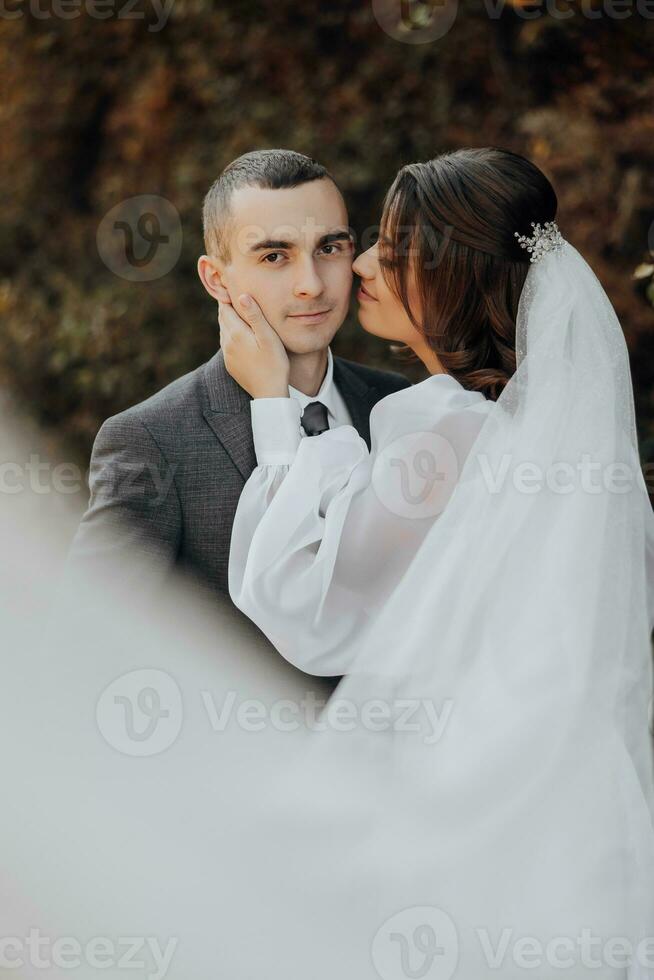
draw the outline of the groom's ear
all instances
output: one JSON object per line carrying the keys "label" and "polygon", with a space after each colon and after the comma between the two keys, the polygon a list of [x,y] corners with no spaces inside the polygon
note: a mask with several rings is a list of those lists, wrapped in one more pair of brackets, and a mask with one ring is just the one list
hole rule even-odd
{"label": "groom's ear", "polygon": [[201,281],[208,293],[216,300],[225,303],[231,303],[231,299],[229,293],[224,284],[223,275],[224,270],[222,264],[217,260],[207,255],[203,255],[198,259],[197,270]]}

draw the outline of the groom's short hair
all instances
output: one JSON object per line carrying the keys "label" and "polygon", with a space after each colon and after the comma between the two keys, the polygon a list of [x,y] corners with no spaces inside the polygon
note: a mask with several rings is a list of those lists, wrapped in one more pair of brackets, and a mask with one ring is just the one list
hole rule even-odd
{"label": "groom's short hair", "polygon": [[267,149],[247,152],[228,164],[211,186],[205,197],[202,212],[205,249],[207,254],[216,255],[226,261],[229,257],[226,230],[228,222],[231,196],[235,190],[248,186],[270,189],[292,188],[308,182],[324,178],[334,179],[330,173],[321,165],[311,158],[295,151],[284,149]]}

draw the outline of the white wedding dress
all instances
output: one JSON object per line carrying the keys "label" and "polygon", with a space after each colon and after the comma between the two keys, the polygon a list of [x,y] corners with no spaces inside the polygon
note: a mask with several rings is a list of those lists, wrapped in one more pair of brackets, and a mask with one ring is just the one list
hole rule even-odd
{"label": "white wedding dress", "polygon": [[[352,672],[364,639],[403,580],[452,491],[468,451],[486,419],[491,405],[480,393],[466,391],[452,376],[442,373],[384,398],[373,407],[370,418],[372,452],[352,425],[339,426],[313,438],[300,438],[300,404],[292,398],[257,399],[252,405],[258,464],[241,495],[233,531],[230,559],[230,592],[236,604],[255,620],[286,659],[309,673],[329,676]],[[257,412],[267,414],[265,427],[256,428]]]}
{"label": "white wedding dress", "polygon": [[379,864],[377,886],[385,908],[434,907],[456,926],[460,972],[387,972],[375,964],[380,976],[486,977],[549,976],[654,978],[654,755],[648,716],[652,695],[651,632],[654,621],[654,519],[640,470],[627,350],[615,313],[591,269],[566,242],[532,264],[521,302],[517,334],[518,369],[497,403],[465,389],[450,375],[437,375],[381,400],[371,412],[371,452],[351,425],[300,439],[298,407],[292,399],[254,400],[252,411],[272,413],[274,436],[256,444],[258,464],[243,490],[234,525],[229,570],[231,597],[291,663],[316,676],[344,674],[327,731],[316,737],[314,752],[337,782],[335,759],[360,772],[361,784],[347,793],[332,789],[331,821],[343,837],[353,797],[372,797],[367,817]]}
{"label": "white wedding dress", "polygon": [[[106,582],[81,581],[44,616],[58,568],[48,557],[49,526],[42,522],[56,495],[0,494],[3,670],[0,711],[3,776],[0,971],[25,980],[46,976],[83,978],[163,980],[519,980],[528,974],[541,980],[651,980],[654,975],[654,783],[650,708],[654,562],[654,521],[639,469],[628,358],[621,330],[609,302],[583,259],[568,245],[536,263],[528,276],[517,326],[518,370],[496,404],[441,374],[386,398],[371,413],[372,452],[348,425],[301,441],[291,399],[252,404],[275,423],[241,499],[234,528],[229,580],[234,598],[292,662],[314,674],[346,674],[324,712],[313,717],[304,677],[259,647],[247,621],[190,596],[179,582],[157,596],[125,586],[119,566]],[[0,434],[3,459],[29,458]],[[123,961],[136,939],[141,967]],[[45,946],[27,948],[34,928]]]}

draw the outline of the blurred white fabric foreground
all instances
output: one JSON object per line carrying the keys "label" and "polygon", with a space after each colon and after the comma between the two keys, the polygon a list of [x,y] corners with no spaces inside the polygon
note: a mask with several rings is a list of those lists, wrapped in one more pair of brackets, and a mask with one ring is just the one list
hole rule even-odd
{"label": "blurred white fabric foreground", "polygon": [[[565,731],[544,704],[534,740],[547,736],[552,781],[560,790],[552,800],[541,796],[528,745],[516,741],[480,688],[475,718],[460,717],[439,697],[427,732],[385,727],[370,705],[408,694],[383,677],[359,675],[340,714],[318,721],[306,689],[239,619],[196,603],[180,584],[159,597],[109,593],[90,582],[79,582],[49,610],[60,565],[59,523],[67,524],[55,495],[32,496],[0,495],[3,662],[0,713],[3,779],[0,973],[18,978],[171,978],[175,980],[341,980],[428,978],[434,980],[563,976],[636,979],[649,976],[617,965],[620,940],[634,940],[633,919],[606,918],[635,844],[651,832],[634,773],[615,745],[606,745],[603,766],[584,770],[559,752],[576,738],[587,748],[595,730]],[[580,915],[565,874],[583,854],[597,850],[596,906]],[[632,788],[634,808],[610,810],[618,827],[596,822],[596,802],[610,798],[622,779]],[[451,723],[459,734],[470,723],[470,764],[465,773],[453,771],[446,752]],[[450,788],[435,808],[428,773],[439,766]],[[484,756],[492,743],[506,763],[490,779]],[[25,455],[2,433],[3,460]],[[624,841],[624,856],[601,848],[618,833]],[[412,679],[415,701],[431,696]],[[642,921],[649,924],[649,895],[643,894]],[[650,864],[639,869],[642,883],[652,882]],[[577,832],[568,838],[565,823],[572,818]]]}
{"label": "blurred white fabric foreground", "polygon": [[[5,792],[0,814],[2,848],[0,973],[16,977],[208,977],[373,976],[369,942],[379,926],[377,870],[367,839],[374,798],[344,754],[332,753],[338,784],[331,786],[327,760],[302,761],[303,749],[329,689],[316,680],[308,688],[241,617],[195,600],[180,582],[153,599],[144,574],[142,597],[121,589],[119,571],[101,582],[68,581],[65,593],[58,588],[65,542],[74,519],[56,492],[34,494],[27,487],[19,494],[0,494],[2,671],[0,718]],[[20,466],[30,453],[5,427],[1,437],[2,461]]]}

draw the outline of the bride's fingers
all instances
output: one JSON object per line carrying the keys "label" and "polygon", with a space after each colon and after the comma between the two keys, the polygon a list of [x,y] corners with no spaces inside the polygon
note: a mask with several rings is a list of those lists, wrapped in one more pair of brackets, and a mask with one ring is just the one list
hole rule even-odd
{"label": "bride's fingers", "polygon": [[254,298],[248,294],[241,294],[238,298],[238,307],[241,316],[251,328],[258,342],[263,343],[268,342],[272,339],[272,335],[277,336],[265,317],[258,304]]}
{"label": "bride's fingers", "polygon": [[233,343],[234,337],[234,327],[229,316],[230,307],[219,303],[219,308],[218,321],[220,346],[224,348],[230,343]]}
{"label": "bride's fingers", "polygon": [[229,305],[222,305],[219,310],[219,323],[236,335],[252,336],[252,331],[248,323],[240,317],[238,313]]}

